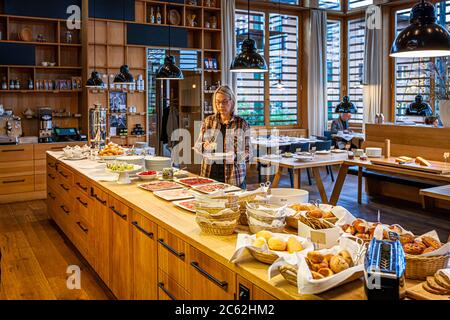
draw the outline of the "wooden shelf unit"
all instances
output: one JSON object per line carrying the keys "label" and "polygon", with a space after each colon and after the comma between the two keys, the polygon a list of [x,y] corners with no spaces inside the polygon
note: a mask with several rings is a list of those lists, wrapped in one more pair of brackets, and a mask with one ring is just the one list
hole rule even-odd
{"label": "wooden shelf unit", "polygon": [[[82,88],[63,90],[56,89],[50,90],[36,90],[36,82],[40,80],[52,80],[55,86],[55,80],[70,80],[74,77],[82,77],[82,42],[80,30],[71,30],[72,42],[67,44],[65,36],[67,31],[66,20],[60,19],[45,18],[0,14],[0,30],[2,34],[0,45],[6,44],[11,45],[32,45],[35,49],[35,56],[28,58],[35,61],[34,65],[3,64],[0,59],[0,82],[7,81],[7,90],[0,90],[0,104],[4,105],[5,109],[12,109],[15,115],[21,116],[26,109],[30,108],[37,114],[37,108],[44,106],[51,107],[55,110],[65,110],[73,114],[80,114],[82,102]],[[27,119],[23,124],[23,131],[25,136],[38,136],[38,119]],[[81,118],[71,117],[62,119],[55,118],[54,125],[81,128]],[[22,41],[19,35],[20,31],[27,26],[32,32],[32,41]],[[10,80],[20,80],[20,89],[10,89]],[[43,61],[48,62],[54,62],[56,66],[42,66]],[[38,34],[42,34],[46,42],[37,41]],[[28,84],[29,79],[33,81],[33,89],[29,89]]]}

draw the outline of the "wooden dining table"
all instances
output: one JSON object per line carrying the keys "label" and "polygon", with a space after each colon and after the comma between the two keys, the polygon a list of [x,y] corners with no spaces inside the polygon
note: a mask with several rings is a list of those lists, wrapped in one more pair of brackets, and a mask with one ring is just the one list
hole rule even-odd
{"label": "wooden dining table", "polygon": [[329,202],[323,182],[321,177],[320,170],[323,167],[342,164],[347,158],[347,153],[333,153],[331,152],[327,154],[316,154],[313,160],[309,161],[300,161],[294,158],[275,158],[271,156],[260,157],[256,158],[257,162],[261,164],[268,165],[276,167],[276,172],[271,186],[275,188],[277,187],[285,169],[290,169],[293,171],[294,183],[294,188],[299,189],[301,186],[301,169],[311,169],[316,182],[316,185],[320,195],[322,203],[327,203]]}

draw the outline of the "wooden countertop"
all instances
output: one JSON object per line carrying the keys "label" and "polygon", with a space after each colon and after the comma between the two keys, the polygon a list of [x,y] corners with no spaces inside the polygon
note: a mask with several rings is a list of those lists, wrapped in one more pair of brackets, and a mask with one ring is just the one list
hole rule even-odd
{"label": "wooden countertop", "polygon": [[[339,299],[360,300],[364,299],[364,292],[362,280],[358,280],[318,295],[302,295],[297,292],[297,288],[291,285],[280,275],[268,282],[268,266],[253,259],[237,264],[228,262],[235,250],[237,235],[221,237],[203,234],[195,221],[195,215],[176,207],[171,203],[155,197],[152,193],[138,188],[136,182],[130,185],[120,185],[115,182],[96,182],[88,178],[91,182],[112,195],[134,210],[144,215],[159,225],[210,256],[279,299],[297,299],[301,300],[310,299]],[[73,166],[74,162],[59,160],[60,152],[48,152],[49,155],[62,162],[76,171],[84,174]],[[414,285],[418,282],[412,281],[409,285]],[[240,229],[236,231],[245,231],[245,229]]]}

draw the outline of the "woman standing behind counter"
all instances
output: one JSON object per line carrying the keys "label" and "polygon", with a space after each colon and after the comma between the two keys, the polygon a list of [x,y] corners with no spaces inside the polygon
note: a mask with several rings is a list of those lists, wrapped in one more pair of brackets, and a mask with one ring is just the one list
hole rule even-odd
{"label": "woman standing behind counter", "polygon": [[[250,145],[250,126],[245,120],[235,114],[236,100],[236,96],[230,87],[226,86],[221,86],[215,92],[213,96],[213,104],[214,114],[204,119],[199,136],[195,145],[195,150],[203,155],[201,170],[201,175],[222,182],[246,189],[246,181],[247,163],[249,162],[251,150]],[[215,152],[222,153],[227,153],[227,156],[220,160],[214,160],[207,156]]]}

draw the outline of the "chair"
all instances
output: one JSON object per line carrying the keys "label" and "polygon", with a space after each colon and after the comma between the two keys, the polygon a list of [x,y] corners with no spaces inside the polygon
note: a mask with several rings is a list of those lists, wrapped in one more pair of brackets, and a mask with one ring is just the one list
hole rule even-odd
{"label": "chair", "polygon": [[[310,148],[310,144],[308,143],[293,143],[295,144],[291,144],[289,148],[289,152],[294,153],[298,152],[297,151],[297,149],[300,149],[302,153],[303,152],[309,152]],[[291,188],[295,187],[294,186],[293,175],[293,171],[292,169],[288,169],[289,175],[290,176]],[[312,185],[311,178],[311,174],[309,169],[307,169],[307,173],[309,185]]]}
{"label": "chair", "polygon": [[[316,151],[320,151],[329,150],[331,149],[332,141],[330,140],[326,141],[318,141],[315,143]],[[334,182],[334,175],[331,166],[326,166],[327,174],[330,174],[331,176],[332,181]]]}

